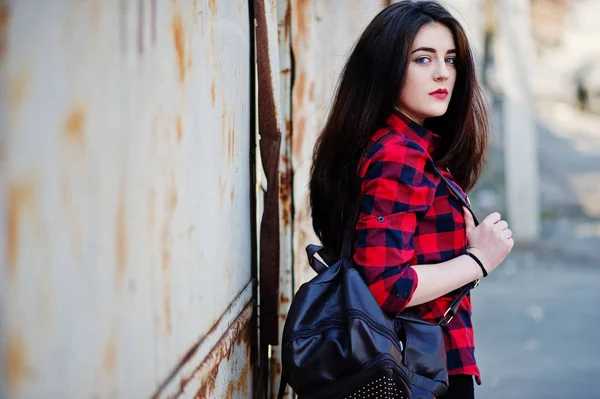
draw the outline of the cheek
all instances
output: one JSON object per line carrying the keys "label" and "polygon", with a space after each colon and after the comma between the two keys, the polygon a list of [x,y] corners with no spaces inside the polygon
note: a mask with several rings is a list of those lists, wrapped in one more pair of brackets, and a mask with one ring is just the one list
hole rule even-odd
{"label": "cheek", "polygon": [[423,88],[422,79],[419,75],[419,71],[409,67],[405,80],[405,81],[401,95],[401,98],[407,99],[414,98],[414,96],[419,94],[419,90]]}
{"label": "cheek", "polygon": [[450,80],[451,88],[454,89],[456,81],[457,75],[456,71],[454,69],[450,75],[449,82]]}
{"label": "cheek", "polygon": [[401,94],[400,98],[405,101],[414,98],[415,92],[415,85],[411,82],[407,80],[404,85]]}

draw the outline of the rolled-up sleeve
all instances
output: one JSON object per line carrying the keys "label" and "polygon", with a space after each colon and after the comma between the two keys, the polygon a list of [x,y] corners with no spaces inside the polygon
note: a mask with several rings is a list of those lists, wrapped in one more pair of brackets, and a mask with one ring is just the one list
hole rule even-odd
{"label": "rolled-up sleeve", "polygon": [[378,303],[385,312],[397,313],[403,310],[409,302],[418,284],[417,272],[409,265],[415,254],[413,239],[418,221],[427,213],[435,196],[437,184],[433,175],[425,172],[429,158],[428,154],[419,146],[409,141],[395,139],[382,146],[363,163],[362,173],[363,181],[361,189],[360,208],[354,252],[354,260],[357,268],[365,280]]}

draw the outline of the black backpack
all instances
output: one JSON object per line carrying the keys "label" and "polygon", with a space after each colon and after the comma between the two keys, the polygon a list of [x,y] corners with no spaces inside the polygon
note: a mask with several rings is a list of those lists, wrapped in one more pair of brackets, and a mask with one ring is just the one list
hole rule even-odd
{"label": "black backpack", "polygon": [[351,258],[351,240],[347,233],[341,258],[328,267],[315,258],[316,252],[327,261],[327,255],[321,246],[309,245],[306,249],[310,264],[318,275],[300,287],[293,300],[284,326],[282,342],[282,375],[279,398],[284,395],[286,383],[292,387],[300,399],[351,398],[366,398],[377,397],[407,399],[411,398],[409,377],[402,364],[404,346],[395,333],[394,320],[382,311],[360,274],[354,267]]}
{"label": "black backpack", "polygon": [[[318,275],[300,287],[293,300],[285,322],[281,346],[282,374],[278,398],[282,398],[288,383],[301,399],[366,398],[382,397],[388,399],[418,399],[439,398],[446,393],[448,386],[445,348],[441,326],[447,324],[455,314],[461,301],[480,281],[472,282],[462,287],[444,315],[437,323],[429,323],[406,310],[392,318],[382,311],[359,272],[354,267],[352,256],[352,244],[355,233],[356,221],[347,227],[340,259],[336,259],[319,246],[309,245],[306,249],[310,265]],[[439,175],[453,195],[457,197],[473,216],[476,226],[478,221],[470,206],[433,163],[432,168]],[[319,255],[330,267],[318,260],[314,254]]]}

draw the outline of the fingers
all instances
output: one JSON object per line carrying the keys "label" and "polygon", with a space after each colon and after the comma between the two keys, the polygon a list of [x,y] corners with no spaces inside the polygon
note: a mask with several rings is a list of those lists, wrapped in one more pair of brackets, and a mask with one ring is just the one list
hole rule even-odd
{"label": "fingers", "polygon": [[499,221],[499,222],[495,224],[494,229],[496,231],[501,232],[507,229],[508,228],[508,224],[506,221],[502,220]]}
{"label": "fingers", "polygon": [[508,229],[505,229],[503,233],[504,237],[504,238],[509,239],[511,239],[512,235],[512,231],[511,230],[507,228]]}
{"label": "fingers", "polygon": [[473,217],[470,212],[466,207],[463,207],[463,211],[464,215],[466,229],[469,230],[474,229],[475,227],[475,223]]}
{"label": "fingers", "polygon": [[501,220],[501,215],[497,212],[493,212],[484,219],[482,223],[484,224],[493,225],[497,223]]}

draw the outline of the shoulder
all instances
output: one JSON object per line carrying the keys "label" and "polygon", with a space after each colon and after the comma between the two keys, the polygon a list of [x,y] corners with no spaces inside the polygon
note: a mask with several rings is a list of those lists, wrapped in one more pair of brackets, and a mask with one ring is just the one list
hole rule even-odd
{"label": "shoulder", "polygon": [[361,167],[359,172],[362,177],[366,177],[369,168],[374,166],[381,167],[403,168],[407,167],[421,173],[429,175],[433,161],[429,153],[423,147],[413,140],[397,131],[393,129],[388,128],[380,130],[373,135],[363,155],[361,162]]}

